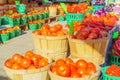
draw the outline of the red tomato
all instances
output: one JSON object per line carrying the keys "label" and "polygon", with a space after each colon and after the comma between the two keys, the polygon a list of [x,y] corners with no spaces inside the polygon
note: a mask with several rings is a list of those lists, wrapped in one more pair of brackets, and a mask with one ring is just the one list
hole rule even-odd
{"label": "red tomato", "polygon": [[72,74],[71,72],[71,77],[74,78],[81,78],[83,76],[77,72],[73,72]]}
{"label": "red tomato", "polygon": [[39,62],[39,66],[40,68],[48,65],[48,59],[44,58],[42,58]]}
{"label": "red tomato", "polygon": [[70,66],[69,64],[71,71],[71,73],[77,72],[77,67],[71,64]]}
{"label": "red tomato", "polygon": [[5,61],[5,66],[9,68],[12,68],[13,63],[12,59],[9,59]]}
{"label": "red tomato", "polygon": [[56,65],[63,65],[67,63],[63,60],[63,59],[59,59],[56,61]]}
{"label": "red tomato", "polygon": [[76,66],[79,68],[87,68],[88,65],[86,61],[81,59],[76,62]]}
{"label": "red tomato", "polygon": [[71,73],[70,71],[70,67],[68,65],[64,64],[65,65],[59,65],[57,69],[58,76],[59,75],[65,77],[69,77]]}
{"label": "red tomato", "polygon": [[31,60],[27,59],[28,58],[23,58],[22,61],[21,66],[25,68],[28,68],[31,64]]}

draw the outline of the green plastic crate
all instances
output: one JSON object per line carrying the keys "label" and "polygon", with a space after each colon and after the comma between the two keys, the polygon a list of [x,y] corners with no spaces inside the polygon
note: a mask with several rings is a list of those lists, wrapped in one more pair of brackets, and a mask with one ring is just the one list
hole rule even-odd
{"label": "green plastic crate", "polygon": [[17,5],[17,11],[22,14],[25,14],[26,12],[26,5],[24,4],[21,4]]}
{"label": "green plastic crate", "polygon": [[19,27],[20,23],[20,18],[14,18],[14,26],[18,25]]}
{"label": "green plastic crate", "polygon": [[28,22],[33,21],[33,20],[32,16],[27,16],[27,20]]}
{"label": "green plastic crate", "polygon": [[23,25],[27,24],[27,17],[21,17],[20,22],[21,25]]}
{"label": "green plastic crate", "polygon": [[38,14],[38,20],[41,20],[42,18],[42,14]]}
{"label": "green plastic crate", "polygon": [[114,54],[110,53],[110,64],[115,64],[119,66],[120,66],[120,56],[112,55]]}
{"label": "green plastic crate", "polygon": [[3,16],[1,19],[1,25],[5,25],[9,24],[8,16]]}
{"label": "green plastic crate", "polygon": [[14,25],[14,19],[9,17],[8,20],[9,20],[9,24],[12,28]]}
{"label": "green plastic crate", "polygon": [[37,19],[37,14],[33,14],[32,17],[33,21],[37,20],[38,18]]}
{"label": "green plastic crate", "polygon": [[1,40],[1,42],[5,42],[9,40],[9,33],[5,34],[0,34]]}
{"label": "green plastic crate", "polygon": [[46,18],[49,18],[49,12],[46,12]]}
{"label": "green plastic crate", "polygon": [[15,32],[15,36],[20,36],[21,34],[21,29],[16,30],[13,32]]}
{"label": "green plastic crate", "polygon": [[61,16],[59,16],[58,19],[58,21],[64,21],[65,19],[65,17]]}
{"label": "green plastic crate", "polygon": [[37,25],[37,29],[40,29],[42,26],[42,24],[40,23],[38,24]]}
{"label": "green plastic crate", "polygon": [[29,24],[29,30],[33,31],[36,30],[37,30],[37,24]]}
{"label": "green plastic crate", "polygon": [[14,31],[10,31],[9,34],[9,38],[11,39],[15,37],[15,32]]}
{"label": "green plastic crate", "polygon": [[93,5],[93,13],[98,10],[104,7],[103,5]]}
{"label": "green plastic crate", "polygon": [[120,80],[120,77],[111,76],[107,74],[106,75],[106,70],[111,66],[107,66],[102,68],[102,72],[103,80]]}
{"label": "green plastic crate", "polygon": [[66,16],[67,22],[69,25],[71,20],[76,21],[83,21],[83,20],[85,16],[85,15],[81,13],[82,14],[77,14],[67,13]]}

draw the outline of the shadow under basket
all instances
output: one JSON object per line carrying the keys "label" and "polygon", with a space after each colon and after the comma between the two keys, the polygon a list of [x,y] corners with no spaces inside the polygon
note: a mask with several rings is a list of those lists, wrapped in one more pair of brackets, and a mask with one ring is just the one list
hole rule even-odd
{"label": "shadow under basket", "polygon": [[7,74],[9,79],[12,80],[49,80],[49,76],[48,73],[49,67],[50,65],[46,66],[42,68],[33,70],[15,70],[8,68],[5,66],[4,65],[4,70],[5,70]]}
{"label": "shadow under basket", "polygon": [[74,58],[86,59],[92,62],[94,62],[98,64],[99,64],[99,65],[104,63],[107,49],[110,38],[110,35],[107,36],[109,37],[100,38],[102,39],[87,40],[81,40],[69,38],[70,49],[71,57]]}
{"label": "shadow under basket", "polygon": [[56,60],[60,58],[66,58],[68,50],[68,41],[67,36],[51,37],[53,36],[49,37],[51,36],[43,36],[32,34],[34,42],[35,49],[37,54],[39,54],[45,57],[48,57],[53,60]]}

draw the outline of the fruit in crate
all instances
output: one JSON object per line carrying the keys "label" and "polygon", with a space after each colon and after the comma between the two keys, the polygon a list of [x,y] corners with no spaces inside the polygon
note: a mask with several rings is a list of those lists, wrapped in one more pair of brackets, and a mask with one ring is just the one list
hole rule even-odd
{"label": "fruit in crate", "polygon": [[27,53],[26,51],[24,55],[22,55],[18,53],[14,53],[16,54],[12,55],[12,57],[6,60],[4,64],[5,66],[11,69],[20,70],[31,70],[41,68],[48,65],[49,63],[48,59],[41,56],[41,55],[36,54],[35,55],[33,51],[27,51]]}
{"label": "fruit in crate", "polygon": [[91,74],[96,72],[96,68],[95,64],[91,63],[93,62],[88,62],[82,59],[77,60],[76,62],[74,61],[70,58],[65,58],[67,59],[58,59],[55,63],[51,65],[50,70],[51,72],[55,74],[63,77],[78,78],[82,78],[82,77],[91,75]]}
{"label": "fruit in crate", "polygon": [[106,73],[107,74],[111,76],[113,76],[120,77],[120,68],[116,65],[115,64],[111,65],[111,66],[107,68]]}
{"label": "fruit in crate", "polygon": [[61,24],[57,24],[53,26],[51,26],[47,24],[46,24],[42,26],[40,30],[37,30],[33,31],[33,34],[41,35],[46,36],[63,36],[68,34],[68,31],[64,29],[63,28]]}
{"label": "fruit in crate", "polygon": [[19,13],[15,13],[9,16],[11,18],[20,18],[20,14]]}

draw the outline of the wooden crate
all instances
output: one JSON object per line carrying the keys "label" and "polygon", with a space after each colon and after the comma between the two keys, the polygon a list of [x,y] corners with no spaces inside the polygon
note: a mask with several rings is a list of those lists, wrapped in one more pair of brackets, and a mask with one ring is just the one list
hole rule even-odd
{"label": "wooden crate", "polygon": [[68,41],[66,36],[52,37],[45,36],[41,36],[33,34],[31,35],[33,35],[34,45],[36,52],[37,53],[45,57],[49,57],[53,60],[56,60],[60,58],[65,58],[67,56],[68,48]]}
{"label": "wooden crate", "polygon": [[95,62],[99,64],[99,65],[104,63],[105,62],[105,58],[108,45],[110,39],[110,35],[107,36],[109,37],[100,38],[102,39],[87,40],[83,40],[73,39],[69,38],[70,49],[71,57],[74,58],[78,58],[90,60],[91,62]]}
{"label": "wooden crate", "polygon": [[50,65],[46,66],[42,68],[33,70],[15,70],[8,68],[4,66],[4,70],[5,70],[7,74],[9,79],[12,80],[49,80],[48,71]]}

